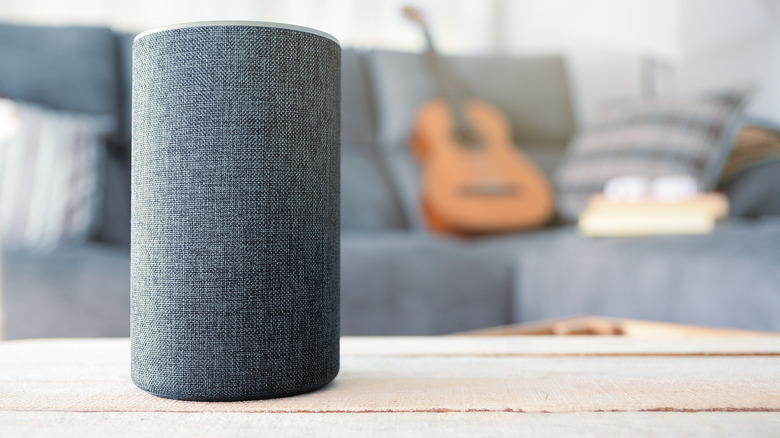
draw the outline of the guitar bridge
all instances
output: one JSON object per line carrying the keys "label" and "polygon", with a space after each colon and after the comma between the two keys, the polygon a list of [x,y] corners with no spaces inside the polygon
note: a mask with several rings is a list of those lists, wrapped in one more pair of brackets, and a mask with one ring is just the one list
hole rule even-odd
{"label": "guitar bridge", "polygon": [[501,184],[480,184],[474,185],[463,186],[460,193],[464,196],[515,196],[519,191],[515,185]]}

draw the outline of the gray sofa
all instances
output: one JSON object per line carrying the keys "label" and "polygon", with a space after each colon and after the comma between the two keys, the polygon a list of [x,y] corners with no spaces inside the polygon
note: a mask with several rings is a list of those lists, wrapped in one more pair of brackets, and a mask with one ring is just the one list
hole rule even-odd
{"label": "gray sofa", "polygon": [[[420,55],[377,50],[364,52],[344,48],[342,62],[342,334],[351,335],[440,334],[581,313],[764,330],[780,330],[780,224],[771,218],[733,218],[710,235],[586,240],[573,227],[560,224],[528,232],[468,239],[441,236],[427,232],[415,207],[420,172],[407,146],[416,107],[432,96],[434,88]],[[76,336],[127,336],[129,332],[129,93],[132,36],[100,28],[45,28],[0,24],[0,73],[0,94],[64,109],[115,116],[119,123],[107,146],[101,226],[87,244],[61,247],[50,253],[4,252],[3,259],[5,338]],[[527,58],[450,58],[452,69],[470,91],[504,109],[513,124],[515,141],[548,173],[553,172],[576,128],[565,62],[559,57]]]}

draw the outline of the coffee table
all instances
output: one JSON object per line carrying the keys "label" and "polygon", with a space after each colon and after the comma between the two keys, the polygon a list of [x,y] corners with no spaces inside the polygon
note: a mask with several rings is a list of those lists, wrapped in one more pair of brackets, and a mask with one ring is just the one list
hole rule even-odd
{"label": "coffee table", "polygon": [[407,437],[592,435],[597,436],[678,435],[693,436],[778,436],[780,432],[780,336],[644,339],[616,336],[526,336],[480,337],[452,336],[448,337],[346,337],[342,339],[342,369],[336,380],[324,389],[296,397],[260,401],[211,403],[168,400],[149,395],[136,388],[129,379],[129,339],[45,339],[0,342],[0,436],[231,436],[402,436]]}

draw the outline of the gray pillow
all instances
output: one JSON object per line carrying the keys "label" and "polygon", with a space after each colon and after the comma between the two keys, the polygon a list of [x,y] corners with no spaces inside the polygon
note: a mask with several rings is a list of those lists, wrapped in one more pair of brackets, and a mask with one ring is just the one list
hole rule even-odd
{"label": "gray pillow", "polygon": [[744,94],[740,91],[697,97],[674,97],[651,100],[637,100],[617,102],[605,105],[601,108],[592,125],[577,135],[569,146],[566,157],[554,177],[559,214],[564,220],[576,221],[592,195],[601,191],[607,181],[615,177],[630,175],[651,178],[665,175],[682,174],[694,177],[700,190],[714,190],[720,171],[726,160],[742,114]]}

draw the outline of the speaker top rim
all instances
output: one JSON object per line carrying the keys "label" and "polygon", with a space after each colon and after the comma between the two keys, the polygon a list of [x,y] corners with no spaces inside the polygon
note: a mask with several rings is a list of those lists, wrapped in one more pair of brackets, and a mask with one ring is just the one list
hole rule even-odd
{"label": "speaker top rim", "polygon": [[334,42],[340,46],[339,40],[333,36],[325,32],[315,29],[303,26],[283,23],[258,21],[222,20],[210,21],[188,22],[162,26],[145,31],[139,34],[134,38],[134,42],[146,36],[151,34],[169,30],[190,28],[197,27],[222,26],[237,26],[264,27],[284,29],[308,33],[326,38]]}

